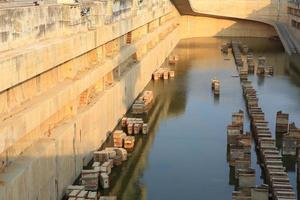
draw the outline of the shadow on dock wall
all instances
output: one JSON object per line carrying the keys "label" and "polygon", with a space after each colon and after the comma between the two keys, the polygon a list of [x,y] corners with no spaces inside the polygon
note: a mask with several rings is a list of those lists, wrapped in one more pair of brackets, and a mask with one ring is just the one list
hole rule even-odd
{"label": "shadow on dock wall", "polygon": [[[300,46],[299,42],[300,38],[300,35],[293,32],[289,24],[289,17],[287,13],[288,1],[272,0],[253,1],[247,0],[222,0],[224,1],[216,0],[207,1],[201,0],[182,0],[184,1],[176,0],[172,0],[173,3],[182,15],[208,17],[217,18],[221,21],[226,19],[228,20],[235,21],[239,19],[245,20],[249,22],[260,22],[263,24],[269,25],[275,28],[287,52],[290,54],[299,52]],[[235,36],[237,26],[227,26],[213,35],[218,36],[229,36],[228,34]],[[246,33],[242,32],[241,36],[251,36],[251,31],[254,37],[260,37],[253,27],[247,26],[244,29]],[[260,32],[259,30],[256,31]]]}

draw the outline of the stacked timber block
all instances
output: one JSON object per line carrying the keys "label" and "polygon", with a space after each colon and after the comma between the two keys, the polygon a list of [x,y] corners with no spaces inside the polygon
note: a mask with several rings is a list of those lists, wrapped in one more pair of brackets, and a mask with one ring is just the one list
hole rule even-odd
{"label": "stacked timber block", "polygon": [[255,187],[256,183],[256,179],[255,170],[250,168],[246,169],[242,169],[238,170],[238,184],[239,188],[248,188],[250,189],[251,187]]}
{"label": "stacked timber block", "polygon": [[274,73],[273,67],[271,66],[267,66],[265,69],[265,73],[263,74],[268,75],[273,75]]}
{"label": "stacked timber block", "polygon": [[[101,196],[99,192],[95,191],[86,191],[84,187],[85,186],[77,185],[71,185],[67,187],[66,194],[68,200],[99,200],[97,199],[106,200],[117,200],[116,196]],[[99,197],[100,196],[100,199]]]}
{"label": "stacked timber block", "polygon": [[221,47],[221,52],[227,54],[230,47],[230,43],[223,43]]}
{"label": "stacked timber block", "polygon": [[251,194],[252,200],[269,200],[269,186],[265,184],[260,185],[262,186],[258,186],[251,188]]}
{"label": "stacked timber block", "polygon": [[114,159],[113,160],[114,165],[120,165],[117,163],[122,162],[123,162],[127,160],[127,156],[128,154],[126,150],[127,149],[122,148],[108,147],[104,149],[106,150],[104,151],[115,151],[116,153],[116,155]]}
{"label": "stacked timber block", "polygon": [[123,146],[124,140],[127,135],[126,134],[126,133],[121,130],[117,130],[113,132],[113,137],[114,147],[122,148]]}
{"label": "stacked timber block", "polygon": [[[94,173],[97,174],[97,185],[99,181],[101,186],[104,190],[105,189],[109,188],[110,182],[109,176],[111,173],[114,166],[114,165],[118,166],[119,165],[123,162],[127,160],[127,152],[125,149],[117,147],[108,147],[103,150],[94,152],[94,162],[92,166],[93,169],[89,170],[83,170],[82,173],[82,177],[84,177],[84,174],[90,174]],[[89,179],[90,183],[89,186],[93,186],[94,181],[90,180]],[[83,184],[86,188],[87,188],[87,184]]]}
{"label": "stacked timber block", "polygon": [[227,148],[228,156],[227,154],[229,165],[235,167],[235,175],[237,178],[238,174],[238,170],[245,170],[250,168],[251,164],[251,136],[249,133],[245,134],[243,134],[243,111],[240,110],[239,112],[235,113],[233,113],[232,118],[232,124],[227,126]]}
{"label": "stacked timber block", "polygon": [[[239,191],[233,194],[233,199],[269,199],[269,197],[274,200],[285,199],[291,199],[295,200],[296,198],[295,194],[291,185],[289,178],[285,169],[283,166],[282,157],[278,149],[277,150],[275,139],[272,138],[271,132],[268,126],[268,122],[265,120],[265,116],[259,104],[256,91],[253,87],[250,81],[243,80],[241,81],[243,93],[245,100],[251,124],[251,130],[254,137],[258,155],[260,159],[260,165],[261,165],[265,175],[265,181],[266,185],[260,188],[254,189],[251,190],[251,197],[243,192],[245,191]],[[240,54],[239,49],[235,48],[238,44],[232,43],[233,47],[233,54],[236,55]],[[235,135],[238,134],[238,126],[235,127],[232,125],[230,132]],[[265,59],[260,56],[259,63],[260,66],[265,66]],[[285,119],[283,127],[286,129],[286,119]],[[279,114],[279,120],[282,113],[278,113],[277,114],[277,119]],[[236,62],[237,64],[239,59],[237,59]],[[235,57],[235,59],[239,57]]]}
{"label": "stacked timber block", "polygon": [[244,118],[244,112],[243,110],[239,110],[239,112],[236,112],[232,114],[232,124],[234,125],[238,125],[240,127],[240,131],[243,132]]}
{"label": "stacked timber block", "polygon": [[232,46],[233,54],[237,67],[243,67],[243,62],[240,49],[239,46],[239,42],[235,41],[232,41]]}
{"label": "stacked timber block", "polygon": [[214,78],[212,81],[212,89],[214,93],[214,95],[219,95],[220,93],[220,81]]}
{"label": "stacked timber block", "polygon": [[248,78],[248,68],[246,67],[243,67],[239,68],[239,75],[241,80],[247,80]]}
{"label": "stacked timber block", "polygon": [[246,194],[242,191],[233,191],[232,194],[232,200],[252,200],[252,197],[247,194]]}
{"label": "stacked timber block", "polygon": [[283,113],[282,111],[278,111],[276,115],[276,133],[280,133],[281,134],[286,133],[288,132],[289,120],[289,114],[287,113]]}
{"label": "stacked timber block", "polygon": [[[269,189],[268,185],[264,184],[260,185],[262,186],[256,186],[242,190],[234,191],[232,193],[232,200],[269,200]],[[249,191],[250,189],[250,193]]]}
{"label": "stacked timber block", "polygon": [[248,52],[247,57],[248,72],[250,73],[254,73],[255,70],[254,57],[252,52]]}
{"label": "stacked timber block", "polygon": [[82,170],[81,175],[81,183],[85,188],[86,190],[91,191],[97,191],[98,189],[99,175],[99,171],[97,170],[91,169],[93,170]]}
{"label": "stacked timber block", "polygon": [[269,75],[273,75],[274,71],[272,66],[267,66],[266,59],[266,57],[262,56],[261,55],[258,59],[257,75],[261,75],[265,76]]}
{"label": "stacked timber block", "polygon": [[132,151],[134,148],[135,141],[135,137],[133,136],[126,136],[124,140],[124,148],[128,151]]}
{"label": "stacked timber block", "polygon": [[154,98],[153,93],[152,91],[144,91],[138,98],[134,103],[132,107],[132,113],[135,114],[143,114],[149,111],[153,102]]}
{"label": "stacked timber block", "polygon": [[244,55],[245,54],[246,55],[249,51],[249,50],[248,46],[244,44],[245,45],[241,45],[241,49]]}
{"label": "stacked timber block", "polygon": [[[112,147],[108,147],[103,150],[94,152],[94,163],[99,163],[99,165],[101,165],[106,162],[111,162],[114,164],[113,165],[117,165],[119,163],[127,160],[127,152],[125,149],[121,148]],[[94,168],[95,167],[100,167],[95,164]]]}
{"label": "stacked timber block", "polygon": [[101,168],[96,168],[100,170],[100,173],[105,173],[109,175],[111,173],[113,166],[113,160],[109,160],[105,162],[99,167]]}
{"label": "stacked timber block", "polygon": [[297,148],[299,147],[300,143],[300,129],[296,127],[295,123],[291,123],[289,126],[288,132],[284,134],[283,133],[282,142],[282,154],[285,155],[291,155],[295,156],[297,152]]}
{"label": "stacked timber block", "polygon": [[297,181],[300,182],[300,149],[298,149],[297,160]]}
{"label": "stacked timber block", "polygon": [[134,147],[135,141],[135,137],[133,136],[127,136],[126,133],[121,130],[118,130],[113,133],[114,147],[118,147],[120,148],[124,147],[127,151],[132,151]]}
{"label": "stacked timber block", "polygon": [[115,196],[102,196],[98,199],[101,200],[117,200],[117,197]]}
{"label": "stacked timber block", "polygon": [[110,185],[109,184],[109,175],[105,173],[101,173],[100,176],[100,183],[103,189],[108,189]]}
{"label": "stacked timber block", "polygon": [[[98,196],[99,194],[95,191],[87,191],[83,188],[80,188],[80,186],[69,186],[67,190],[70,190],[67,193],[68,200],[98,200]],[[69,189],[72,188],[74,189]]]}
{"label": "stacked timber block", "polygon": [[135,135],[142,133],[143,134],[147,134],[148,132],[148,124],[144,122],[142,118],[131,118],[123,117],[121,121],[121,123],[122,129],[126,130],[128,135],[136,134]]}
{"label": "stacked timber block", "polygon": [[161,79],[166,80],[172,78],[176,77],[175,76],[175,71],[171,70],[168,68],[160,68],[158,69],[154,72],[152,76],[153,80],[156,80],[154,81]]}
{"label": "stacked timber block", "polygon": [[179,59],[178,55],[170,55],[168,58],[168,63],[171,65],[175,65]]}
{"label": "stacked timber block", "polygon": [[265,120],[265,116],[262,110],[259,106],[258,101],[255,90],[252,86],[251,82],[247,81],[242,83],[243,92],[251,122],[251,128],[255,139],[256,145],[257,150],[260,157],[261,163],[260,163],[265,172],[265,178],[268,185],[270,189],[270,194],[272,197],[272,199],[295,199],[295,194],[292,189],[288,176],[283,165],[282,159],[281,155],[276,146],[276,143],[272,136],[271,132],[268,126],[268,122]]}
{"label": "stacked timber block", "polygon": [[260,56],[259,55],[258,60],[257,75],[263,75],[265,74],[266,62],[266,57],[262,56]]}
{"label": "stacked timber block", "polygon": [[269,192],[268,185],[256,186],[256,177],[255,170],[251,168],[251,137],[250,133],[244,134],[243,133],[244,112],[241,110],[232,114],[232,124],[227,127],[227,144],[228,142],[227,150],[228,154],[227,154],[229,165],[234,167],[234,174],[237,181],[236,190],[232,192],[232,199],[239,200],[243,200],[247,199],[252,200],[268,200],[268,196]]}

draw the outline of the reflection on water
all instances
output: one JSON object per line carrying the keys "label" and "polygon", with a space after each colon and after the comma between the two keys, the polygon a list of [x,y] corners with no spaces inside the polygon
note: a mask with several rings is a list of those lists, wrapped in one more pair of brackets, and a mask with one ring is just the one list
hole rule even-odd
{"label": "reflection on water", "polygon": [[[233,172],[229,167],[226,160],[226,127],[231,121],[231,113],[240,109],[245,110],[239,79],[231,76],[237,74],[233,59],[225,60],[218,47],[229,38],[195,38],[181,41],[174,51],[181,59],[175,67],[176,75],[174,80],[151,82],[146,88],[155,91],[155,105],[148,118],[151,130],[149,135],[141,137],[136,141],[135,151],[130,155],[130,159],[120,167],[115,170],[112,175],[113,182],[110,190],[101,192],[118,195],[119,199],[125,200],[140,199],[158,200],[171,199],[231,199],[231,193],[236,183]],[[291,67],[290,62],[294,63],[297,58],[290,58],[286,56],[280,43],[266,39],[241,38],[253,51],[255,56],[264,55],[270,65],[274,66],[274,77],[259,78],[252,74],[250,78],[257,89],[262,107],[266,114],[273,132],[275,128],[275,114],[279,110],[290,113],[290,119],[300,126],[300,100],[299,79],[295,74],[295,63]],[[296,181],[295,158],[284,157],[284,162],[295,189]],[[213,77],[216,77],[221,81],[221,94],[219,99],[212,94],[210,84]],[[261,183],[260,176],[261,172],[256,159],[255,150],[253,146],[251,155],[252,163],[252,168],[256,169],[257,179],[257,184]],[[246,122],[245,131],[249,130],[249,120],[246,115]]]}

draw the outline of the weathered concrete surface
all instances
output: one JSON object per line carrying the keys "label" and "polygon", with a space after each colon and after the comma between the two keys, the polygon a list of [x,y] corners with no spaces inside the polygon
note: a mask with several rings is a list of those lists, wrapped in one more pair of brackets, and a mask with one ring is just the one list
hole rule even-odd
{"label": "weathered concrete surface", "polygon": [[268,20],[275,21],[281,21],[285,22],[287,19],[287,1],[283,0],[284,1],[272,0],[209,0],[211,1],[203,0],[189,0],[192,10],[198,13],[202,14],[206,14],[218,16],[237,18],[243,19],[256,20],[260,20],[264,21]]}
{"label": "weathered concrete surface", "polygon": [[[177,12],[171,6],[160,7],[153,1],[152,7],[144,7],[137,10],[138,14],[124,12],[125,18],[120,17],[104,26],[105,21],[99,10],[92,10],[96,26],[94,27],[78,17],[80,9],[75,6],[72,11],[65,7],[42,7],[39,14],[38,8],[21,8],[15,12],[0,10],[1,16],[5,16],[0,23],[2,30],[2,51],[0,55],[0,75],[5,74],[0,81],[0,111],[8,107],[14,107],[12,101],[6,102],[2,99],[9,99],[4,92],[13,87],[19,87],[23,90],[23,84],[31,81],[36,78],[47,85],[51,85],[40,90],[33,89],[29,84],[28,88],[32,89],[29,93],[23,92],[22,96],[31,96],[18,104],[16,110],[8,110],[8,117],[0,122],[0,152],[6,151],[0,159],[11,163],[0,177],[0,199],[57,199],[61,197],[66,186],[72,182],[79,174],[83,165],[90,160],[92,151],[99,147],[138,94],[150,80],[152,72],[161,65],[170,52],[181,38],[205,36],[243,36],[266,37],[272,36],[277,33],[270,26],[248,21],[229,19],[219,19],[206,17],[188,16],[177,17]],[[95,97],[91,103],[79,109],[73,104],[78,104],[78,97],[86,90],[102,81],[101,88],[106,75],[114,72],[118,66],[126,65],[132,54],[136,57],[138,62],[130,65],[120,78]],[[123,45],[126,34],[133,30],[138,30],[132,34],[132,45]],[[65,62],[70,62],[66,72],[58,71],[52,74],[47,72],[53,69],[59,69]],[[119,50],[110,57],[101,58],[104,54],[108,54],[115,46]],[[6,37],[5,31],[19,32],[18,37]],[[162,19],[174,17],[166,15],[172,11],[176,17],[170,20]],[[22,17],[28,21],[32,21],[28,26],[22,21]],[[78,76],[69,75],[57,76],[66,73],[73,74],[79,72]],[[32,177],[30,184],[24,178]],[[15,99],[19,99],[19,95],[11,96]],[[44,168],[44,164],[49,164],[50,168]],[[82,59],[78,57],[90,54]],[[44,30],[44,25],[50,29]],[[37,177],[37,183],[32,183]],[[40,21],[33,21],[40,17]],[[117,42],[110,42],[118,38]],[[125,16],[130,13],[132,17]],[[10,91],[10,95],[16,91]],[[176,27],[177,23],[182,25]]]}
{"label": "weathered concrete surface", "polygon": [[191,16],[187,15],[181,17],[182,38],[201,37],[221,36],[244,37],[269,37],[276,36],[277,34],[274,28],[271,26],[261,23],[250,21],[235,19],[223,19],[210,17],[200,16]]}
{"label": "weathered concrete surface", "polygon": [[[2,152],[27,134],[32,131],[46,120],[71,101],[76,99],[82,92],[101,77],[102,77],[124,62],[139,48],[146,45],[153,37],[157,37],[158,33],[164,32],[174,24],[176,19],[174,19],[163,25],[158,30],[148,34],[144,38],[132,45],[122,49],[114,58],[106,60],[104,64],[100,64],[81,77],[76,80],[66,80],[49,90],[47,94],[42,94],[32,99],[32,101],[28,102],[23,105],[24,108],[14,116],[0,123],[1,136],[0,141],[0,152]],[[36,116],[33,121],[32,116]],[[14,122],[18,121],[18,123]]]}
{"label": "weathered concrete surface", "polygon": [[[73,182],[80,172],[82,168],[91,158],[91,152],[97,149],[107,138],[107,133],[111,131],[139,93],[149,81],[154,70],[161,65],[180,39],[178,23],[178,14],[169,1],[152,1],[137,8],[133,6],[131,10],[126,9],[115,14],[110,11],[101,12],[101,5],[97,10],[91,9],[91,20],[86,21],[85,17],[81,17],[80,9],[85,6],[51,5],[36,7],[25,7],[14,9],[0,9],[0,31],[1,35],[0,70],[1,77],[0,84],[0,167],[4,170],[0,175],[0,199],[58,199],[62,197],[65,187]],[[132,33],[132,41],[127,42],[128,33]],[[18,32],[16,37],[8,36],[6,32],[10,34]],[[85,103],[81,105],[82,98],[90,98]],[[88,94],[91,88],[93,96],[85,95],[86,90]]]}
{"label": "weathered concrete surface", "polygon": [[[56,199],[55,184],[55,171],[56,167],[55,160],[55,144],[53,140],[49,139],[42,139],[35,145],[30,148],[11,166],[4,171],[6,172],[0,174],[1,185],[0,194],[0,199],[6,200],[21,199],[25,200],[34,199]],[[52,187],[48,186],[52,185]]]}
{"label": "weathered concrete surface", "polygon": [[287,53],[291,54],[300,52],[300,39],[299,33],[291,30],[288,18],[287,9],[288,1],[270,0],[260,0],[262,1],[254,0],[214,0],[210,1],[202,0],[171,0],[182,15],[186,15],[199,16],[204,15],[212,17],[227,18],[231,18],[242,19],[261,22],[273,26],[277,32],[284,46]]}
{"label": "weathered concrete surface", "polygon": [[[75,30],[73,35],[66,36],[43,41],[38,43],[35,43],[25,48],[21,48],[3,52],[0,55],[0,74],[4,74],[6,75],[0,79],[0,92],[31,78],[37,75],[53,68],[61,64],[110,41],[125,34],[130,30],[135,29],[149,22],[158,17],[171,11],[170,8],[168,10],[162,9],[157,9],[155,15],[151,12],[144,13],[143,17],[137,16],[119,21],[110,25],[98,27],[94,30],[79,32]],[[35,57],[35,59],[31,58]]]}
{"label": "weathered concrete surface", "polygon": [[[144,88],[151,78],[152,72],[160,66],[168,55],[178,42],[179,29],[176,29],[172,32],[154,48],[147,53],[141,61],[130,69],[119,82],[116,82],[113,86],[106,90],[91,104],[84,110],[76,115],[76,117],[66,122],[61,126],[56,129],[52,130],[50,136],[52,143],[55,143],[55,149],[50,150],[55,161],[54,165],[49,168],[39,167],[34,163],[29,164],[37,169],[33,171],[28,171],[28,164],[21,164],[21,173],[13,167],[17,164],[19,159],[6,169],[10,171],[10,177],[1,179],[2,183],[1,187],[0,194],[6,198],[14,200],[21,199],[57,199],[56,196],[61,197],[67,184],[70,184],[79,174],[83,165],[87,163],[91,157],[91,152],[101,145],[106,138],[106,133],[112,130],[120,118],[126,111],[140,91]],[[39,190],[47,187],[51,194],[47,193],[43,194],[33,185],[26,189],[21,188],[25,186],[21,178],[28,177],[35,177],[38,173],[46,185]],[[33,156],[37,163],[43,163],[43,149],[39,150],[41,155]],[[13,188],[17,191],[22,191],[22,197],[16,195],[10,196]],[[29,191],[34,198],[27,198]],[[46,150],[49,145],[43,144]],[[58,186],[54,185],[57,180]],[[45,168],[47,173],[43,173]],[[45,181],[47,180],[56,180],[54,181]],[[57,187],[58,193],[55,192]]]}

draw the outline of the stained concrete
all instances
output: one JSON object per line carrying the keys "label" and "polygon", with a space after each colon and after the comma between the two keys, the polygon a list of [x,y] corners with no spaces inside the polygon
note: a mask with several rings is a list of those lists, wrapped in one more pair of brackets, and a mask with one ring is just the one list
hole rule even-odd
{"label": "stained concrete", "polygon": [[[52,159],[55,160],[54,165],[50,168],[39,167],[34,163],[29,164],[37,169],[33,171],[28,170],[28,164],[23,164],[19,166],[21,173],[14,167],[19,161],[15,161],[12,165],[7,168],[11,175],[8,180],[6,177],[7,173],[4,173],[5,177],[2,179],[3,183],[1,192],[6,198],[15,200],[24,198],[17,195],[11,197],[11,190],[24,191],[23,195],[30,193],[36,197],[42,195],[43,199],[56,199],[56,196],[61,197],[67,185],[74,181],[79,174],[84,164],[88,163],[92,156],[92,151],[97,149],[106,138],[108,132],[113,130],[115,125],[131,104],[134,99],[150,80],[152,72],[160,66],[178,41],[178,29],[177,29],[164,39],[144,57],[141,62],[132,67],[124,76],[120,81],[115,83],[112,87],[104,91],[102,95],[98,97],[94,103],[90,105],[84,110],[76,115],[76,117],[66,122],[57,128],[51,131],[52,144],[55,148],[51,149],[52,155]],[[44,179],[43,183],[46,184],[45,188],[49,188],[51,195],[49,193],[41,194],[42,188],[38,189],[40,187],[28,186],[32,189],[20,189],[23,187],[22,177],[34,177],[37,173]],[[43,163],[45,156],[39,155],[32,157],[39,163]],[[46,151],[49,145],[44,144]],[[44,150],[39,150],[42,155]],[[37,182],[36,185],[44,185]],[[55,180],[58,184],[56,187]],[[35,199],[29,197],[27,199]]]}

